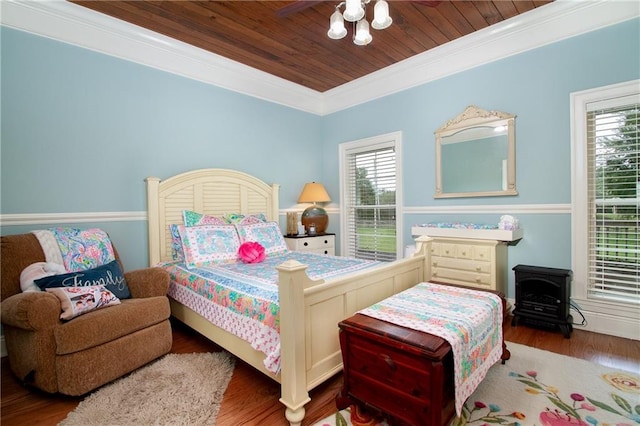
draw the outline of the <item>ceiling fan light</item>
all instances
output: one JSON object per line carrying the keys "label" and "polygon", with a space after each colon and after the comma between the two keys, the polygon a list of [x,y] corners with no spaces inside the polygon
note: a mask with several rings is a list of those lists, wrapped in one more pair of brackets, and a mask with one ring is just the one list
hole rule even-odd
{"label": "ceiling fan light", "polygon": [[329,38],[336,39],[340,39],[346,36],[347,32],[344,23],[343,17],[341,13],[337,10],[331,15],[330,22],[330,28],[327,34]]}
{"label": "ceiling fan light", "polygon": [[372,37],[369,31],[369,24],[364,18],[357,23],[353,41],[357,45],[367,45],[372,41]]}
{"label": "ceiling fan light", "polygon": [[378,0],[375,5],[374,10],[374,19],[371,25],[374,29],[379,30],[385,29],[389,27],[392,23],[392,19],[389,15],[389,8],[388,3],[384,0]]}
{"label": "ceiling fan light", "polygon": [[364,9],[360,0],[346,0],[345,6],[345,10],[343,14],[344,19],[350,22],[354,22],[358,21],[363,18],[365,13]]}

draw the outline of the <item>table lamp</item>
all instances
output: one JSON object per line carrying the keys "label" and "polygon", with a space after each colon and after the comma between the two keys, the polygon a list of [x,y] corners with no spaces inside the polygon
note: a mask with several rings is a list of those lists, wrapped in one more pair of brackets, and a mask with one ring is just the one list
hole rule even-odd
{"label": "table lamp", "polygon": [[327,202],[331,201],[330,197],[322,184],[314,182],[306,183],[298,199],[298,203],[312,203],[314,204],[304,210],[301,217],[301,221],[307,234],[310,235],[321,234],[325,232],[328,224],[328,216],[324,208],[321,207],[315,204],[321,202]]}

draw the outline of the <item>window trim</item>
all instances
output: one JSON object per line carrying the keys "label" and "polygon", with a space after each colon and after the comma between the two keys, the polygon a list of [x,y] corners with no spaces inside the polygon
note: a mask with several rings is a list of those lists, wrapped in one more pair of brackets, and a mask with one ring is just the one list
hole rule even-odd
{"label": "window trim", "polygon": [[[628,338],[640,339],[640,331],[637,326],[640,316],[640,307],[627,304],[589,299],[587,286],[588,270],[588,232],[589,226],[588,191],[587,112],[588,104],[633,95],[640,96],[640,79],[627,82],[571,93],[570,98],[571,133],[571,152],[572,202],[571,207],[572,221],[572,266],[573,272],[572,301],[580,308],[580,312],[586,317],[587,323],[585,329]],[[579,323],[581,319],[574,316],[574,322]]]}
{"label": "window trim", "polygon": [[348,184],[346,181],[348,163],[347,158],[351,151],[375,150],[377,146],[394,146],[396,156],[396,259],[403,258],[403,250],[404,245],[403,240],[403,215],[404,217],[403,198],[402,159],[402,131],[397,131],[389,133],[362,139],[345,142],[339,144],[339,171],[341,208],[340,209],[340,243],[341,247],[347,247],[349,239],[348,230],[348,216],[346,201]]}

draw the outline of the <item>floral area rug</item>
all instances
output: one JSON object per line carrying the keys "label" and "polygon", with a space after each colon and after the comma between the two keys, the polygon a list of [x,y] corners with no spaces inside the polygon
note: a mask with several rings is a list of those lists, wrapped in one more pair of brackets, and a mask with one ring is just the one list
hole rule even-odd
{"label": "floral area rug", "polygon": [[[640,361],[633,372],[616,370],[583,360],[553,353],[513,343],[507,342],[507,346],[511,353],[511,359],[504,364],[497,363],[492,366],[484,380],[466,402],[461,416],[452,421],[451,426],[477,425],[586,426],[623,426],[640,424]],[[380,426],[389,424],[384,419],[374,418],[352,407],[341,411],[315,424],[314,426]]]}

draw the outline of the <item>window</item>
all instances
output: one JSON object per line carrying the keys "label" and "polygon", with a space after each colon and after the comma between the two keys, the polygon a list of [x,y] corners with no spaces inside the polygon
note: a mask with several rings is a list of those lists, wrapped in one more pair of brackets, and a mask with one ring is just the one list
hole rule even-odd
{"label": "window", "polygon": [[401,136],[399,132],[358,141],[340,144],[341,198],[342,202],[341,213],[342,255],[350,257],[383,261],[394,261],[400,256],[402,244],[400,236],[402,227],[398,208],[401,204],[401,191],[399,167]]}
{"label": "window", "polygon": [[623,302],[640,303],[640,251],[638,230],[640,225],[639,214],[638,191],[640,187],[639,160],[639,103],[629,99],[620,99],[621,106],[600,105],[597,103],[589,104],[587,110],[587,128],[589,188],[589,258],[589,279],[588,296],[595,298],[600,298]]}
{"label": "window", "polygon": [[573,230],[574,296],[586,309],[602,316],[625,317],[637,320],[640,303],[640,137],[640,81],[625,83],[572,94],[573,186],[572,214]]}

